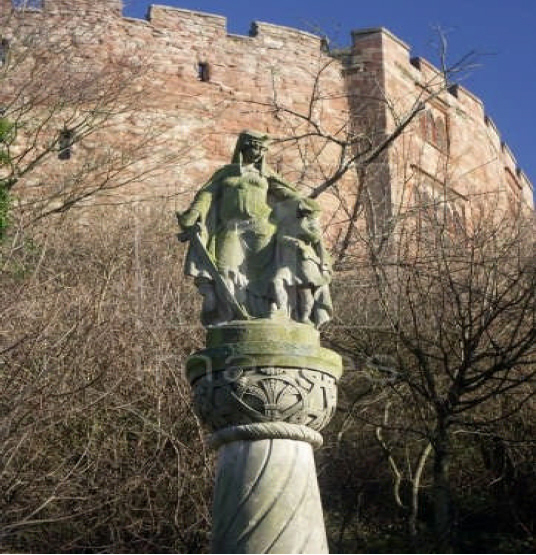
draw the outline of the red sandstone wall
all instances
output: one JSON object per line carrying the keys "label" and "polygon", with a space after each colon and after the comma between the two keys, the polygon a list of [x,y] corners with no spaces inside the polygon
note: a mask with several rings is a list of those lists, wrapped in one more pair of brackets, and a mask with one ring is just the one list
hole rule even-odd
{"label": "red sandstone wall", "polygon": [[[183,193],[191,196],[191,191],[209,177],[213,170],[230,159],[237,132],[247,127],[265,131],[277,136],[288,136],[290,120],[284,113],[274,114],[271,104],[275,90],[283,106],[293,110],[305,112],[318,71],[324,67],[318,92],[325,98],[321,101],[322,121],[327,131],[338,128],[347,118],[348,111],[339,62],[322,53],[320,38],[305,32],[264,23],[256,23],[254,36],[239,36],[227,34],[225,17],[162,6],[151,6],[147,21],[120,17],[118,0],[78,0],[75,4],[62,0],[44,0],[44,10],[19,12],[11,21],[24,21],[26,26],[47,26],[49,35],[62,34],[76,52],[81,64],[138,64],[143,75],[136,85],[143,93],[138,111],[120,120],[112,133],[96,138],[87,147],[92,148],[98,143],[127,144],[146,130],[157,129],[160,140],[158,147],[170,154],[179,153],[177,160],[137,186],[133,183],[126,192],[127,196],[155,196],[176,195],[178,206],[186,202]],[[316,161],[312,147],[308,153],[300,152],[289,143],[272,149],[271,160],[290,180],[300,182],[304,188],[318,184],[331,165],[329,149],[325,149]],[[209,64],[210,80],[202,83],[198,78],[199,62]],[[46,180],[52,182],[60,168],[53,163]],[[5,16],[10,9],[10,1],[1,0]],[[304,172],[303,155],[307,166]]]}
{"label": "red sandstone wall", "polygon": [[[147,21],[121,17],[121,0],[44,0],[43,9],[11,13],[11,0],[0,0],[3,34],[9,36],[9,27],[22,23],[25,28],[46,28],[48,35],[67,42],[79,67],[120,67],[122,63],[140,68],[134,87],[140,95],[136,111],[116,117],[114,128],[85,142],[79,149],[79,160],[83,159],[84,151],[129,144],[152,130],[159,138],[151,146],[161,165],[160,171],[122,189],[122,195],[128,199],[172,196],[181,208],[193,192],[218,166],[229,161],[237,132],[248,127],[283,136],[304,131],[288,113],[273,111],[274,92],[283,107],[299,112],[306,112],[315,80],[322,69],[315,115],[327,132],[334,132],[350,120],[353,128],[379,140],[393,125],[392,108],[401,115],[434,75],[436,70],[424,60],[411,64],[407,45],[382,28],[354,32],[351,56],[342,64],[323,53],[320,38],[303,31],[257,22],[253,36],[228,35],[225,17],[162,6],[151,6]],[[432,110],[444,113],[448,121],[449,152],[441,152],[419,136],[418,121],[397,142],[388,155],[370,167],[367,176],[371,208],[377,218],[390,217],[392,205],[403,204],[415,183],[415,169],[447,182],[463,198],[499,191],[506,196],[514,192],[532,206],[532,187],[501,140],[491,120],[485,114],[481,101],[459,86],[450,93],[442,93],[433,101]],[[292,142],[273,147],[270,162],[305,189],[318,184],[333,169],[336,150],[313,140],[299,151]],[[64,169],[57,162],[44,167],[40,181],[51,183]],[[198,80],[198,63],[209,64],[210,81]],[[326,202],[334,211],[342,200],[333,198]],[[150,151],[136,169],[150,165]],[[351,192],[353,176],[348,175],[346,190]]]}
{"label": "red sandstone wall", "polygon": [[[388,166],[390,189],[385,189],[385,194],[391,197],[394,206],[410,205],[414,187],[418,186],[424,175],[440,184],[446,184],[461,204],[484,200],[497,204],[498,210],[508,209],[520,201],[529,207],[533,207],[533,193],[531,184],[519,168],[511,151],[501,140],[498,131],[490,117],[486,115],[482,101],[460,85],[438,94],[429,104],[432,116],[446,123],[446,137],[439,144],[424,138],[421,117],[416,119],[390,151]],[[443,85],[438,69],[422,58],[410,60],[409,46],[385,29],[373,29],[354,33],[353,52],[362,62],[361,72],[357,74],[357,89],[361,91],[370,71],[378,74],[378,106],[384,109],[388,129],[393,129],[395,117],[401,118],[419,96],[424,99],[428,93],[438,91]],[[382,93],[389,103],[382,102]]]}

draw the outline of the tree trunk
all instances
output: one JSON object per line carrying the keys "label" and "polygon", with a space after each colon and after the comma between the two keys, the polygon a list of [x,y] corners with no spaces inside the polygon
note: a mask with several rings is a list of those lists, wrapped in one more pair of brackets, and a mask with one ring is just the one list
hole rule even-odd
{"label": "tree trunk", "polygon": [[451,498],[449,474],[450,454],[450,444],[447,427],[443,423],[439,423],[437,429],[434,444],[433,488],[434,526],[435,537],[437,544],[437,552],[442,553],[452,552],[452,537]]}

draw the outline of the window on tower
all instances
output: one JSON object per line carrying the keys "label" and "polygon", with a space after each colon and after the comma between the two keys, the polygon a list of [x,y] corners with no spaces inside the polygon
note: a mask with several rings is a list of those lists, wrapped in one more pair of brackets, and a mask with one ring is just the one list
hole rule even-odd
{"label": "window on tower", "polygon": [[7,62],[8,58],[9,46],[9,42],[7,39],[3,38],[4,39],[0,39],[0,67],[4,66]]}
{"label": "window on tower", "polygon": [[58,140],[58,158],[61,160],[69,160],[72,155],[72,146],[75,139],[75,135],[73,130],[69,129],[63,129],[60,133]]}
{"label": "window on tower", "polygon": [[442,151],[446,151],[448,147],[448,124],[446,114],[438,110],[433,110],[427,107],[421,115],[419,120],[420,132],[421,137],[427,142]]}
{"label": "window on tower", "polygon": [[200,81],[204,82],[208,82],[210,79],[210,73],[209,64],[206,62],[199,62],[197,68],[197,76]]}

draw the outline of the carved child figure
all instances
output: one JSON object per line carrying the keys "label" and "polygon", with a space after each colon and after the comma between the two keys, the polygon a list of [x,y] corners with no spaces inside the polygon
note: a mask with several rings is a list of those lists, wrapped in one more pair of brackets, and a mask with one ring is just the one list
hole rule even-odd
{"label": "carved child figure", "polygon": [[332,305],[329,289],[332,271],[329,255],[321,242],[321,231],[319,219],[320,207],[314,200],[306,198],[290,199],[279,203],[275,206],[272,216],[277,228],[275,254],[275,274],[273,278],[273,296],[277,309],[284,312],[288,317],[298,322],[312,324],[317,327],[331,319]]}

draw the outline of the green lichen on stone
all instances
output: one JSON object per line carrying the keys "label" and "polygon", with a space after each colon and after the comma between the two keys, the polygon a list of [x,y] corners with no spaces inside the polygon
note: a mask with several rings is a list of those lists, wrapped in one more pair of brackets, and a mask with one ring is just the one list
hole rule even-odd
{"label": "green lichen on stone", "polygon": [[286,368],[305,368],[329,374],[337,381],[342,374],[342,361],[340,356],[332,350],[321,347],[318,331],[310,326],[287,320],[272,320],[238,321],[207,329],[207,348],[197,352],[187,359],[186,374],[191,383],[208,373],[220,371],[230,368],[265,368],[269,367]]}

